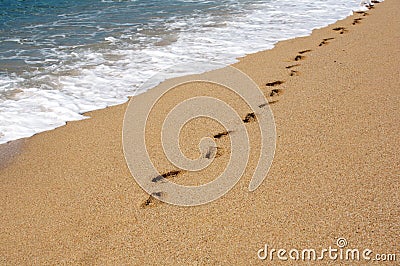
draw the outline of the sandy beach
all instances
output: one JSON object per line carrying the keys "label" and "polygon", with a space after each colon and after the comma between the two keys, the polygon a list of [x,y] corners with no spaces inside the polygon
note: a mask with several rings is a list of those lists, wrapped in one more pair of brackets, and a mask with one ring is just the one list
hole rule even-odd
{"label": "sandy beach", "polygon": [[[344,238],[347,242],[346,248],[372,251],[369,257],[374,264],[375,254],[396,254],[397,261],[385,262],[394,266],[400,263],[400,154],[399,150],[400,138],[400,26],[399,5],[396,0],[386,0],[368,11],[358,13],[325,28],[314,30],[311,36],[279,42],[274,49],[245,56],[234,66],[252,78],[269,101],[275,119],[277,139],[275,155],[270,171],[261,186],[252,193],[247,189],[257,162],[259,146],[257,120],[245,125],[250,137],[250,159],[243,176],[233,189],[216,201],[196,207],[177,207],[148,197],[131,175],[124,157],[122,139],[122,126],[127,103],[88,113],[90,119],[69,123],[62,127],[24,139],[0,145],[0,265],[52,265],[56,264],[119,265],[269,265],[327,264],[364,265],[369,262],[362,258],[358,261],[325,258],[318,261],[280,260],[275,252],[272,260],[258,258],[259,249],[292,250],[338,248],[337,239]],[[233,96],[215,85],[202,86],[190,83],[175,90],[160,102],[158,111],[149,120],[147,135],[150,156],[161,174],[175,169],[163,155],[160,137],[160,123],[171,106],[189,97],[205,94],[231,103],[243,119],[250,110]],[[223,127],[208,119],[197,119],[183,128],[180,140],[184,152],[190,159],[199,156],[197,145],[202,137],[215,135],[223,131]],[[220,152],[212,165],[201,172],[183,172],[170,179],[183,184],[203,184],[222,172],[229,159],[229,137],[216,140]],[[146,101],[150,91],[133,98],[137,101]]]}

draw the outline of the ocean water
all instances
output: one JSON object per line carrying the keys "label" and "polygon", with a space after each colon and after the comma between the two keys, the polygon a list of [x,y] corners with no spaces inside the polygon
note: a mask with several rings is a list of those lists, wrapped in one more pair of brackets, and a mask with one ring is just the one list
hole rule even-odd
{"label": "ocean water", "polygon": [[[145,81],[160,70],[182,62],[200,60],[228,64],[234,63],[239,56],[271,48],[277,41],[310,34],[312,29],[325,26],[350,15],[351,11],[359,8],[359,1],[351,0],[202,0],[118,0],[0,0],[0,143],[25,137],[63,125],[68,121],[84,119],[82,113],[125,102],[128,97],[142,92],[149,88],[139,88]],[[201,72],[206,69],[197,68],[189,71]],[[184,75],[186,71],[181,71],[173,75]]]}

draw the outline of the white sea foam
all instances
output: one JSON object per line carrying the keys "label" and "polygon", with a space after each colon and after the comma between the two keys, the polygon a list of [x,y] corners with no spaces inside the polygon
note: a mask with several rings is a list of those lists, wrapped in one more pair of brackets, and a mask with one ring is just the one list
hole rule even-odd
{"label": "white sea foam", "polygon": [[[27,64],[40,67],[26,75],[10,76],[0,79],[0,95],[7,95],[0,98],[0,144],[64,125],[66,121],[80,120],[86,118],[81,113],[125,102],[128,96],[144,92],[149,87],[139,89],[141,84],[160,70],[182,62],[198,61],[212,61],[224,64],[233,64],[237,58],[261,50],[270,49],[278,41],[310,34],[312,29],[325,26],[345,17],[358,8],[358,3],[345,0],[328,0],[322,1],[300,0],[295,2],[291,0],[256,1],[247,12],[239,12],[236,16],[216,17],[214,13],[207,16],[187,17],[171,19],[167,22],[157,21],[153,23],[162,23],[166,26],[159,32],[153,32],[151,27],[137,27],[136,32],[123,31],[119,34],[103,37],[103,43],[60,47],[42,49],[41,53],[45,56],[46,60],[28,58]],[[165,78],[193,73],[198,73],[209,69],[199,68],[182,70]],[[10,39],[5,41],[21,43],[30,40]],[[65,38],[65,34],[59,34],[55,37]],[[104,0],[101,2],[114,2]]]}

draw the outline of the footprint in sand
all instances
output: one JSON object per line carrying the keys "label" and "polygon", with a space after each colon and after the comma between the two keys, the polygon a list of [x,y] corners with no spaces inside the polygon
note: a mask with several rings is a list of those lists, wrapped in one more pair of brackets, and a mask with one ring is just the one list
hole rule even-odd
{"label": "footprint in sand", "polygon": [[215,139],[219,139],[223,137],[228,135],[229,134],[233,132],[234,131],[228,130],[230,131],[225,131],[221,133],[219,133],[213,136]]}
{"label": "footprint in sand", "polygon": [[322,46],[328,44],[330,43],[327,41],[335,39],[333,38],[326,38],[324,39],[323,39],[319,45],[320,46]]}
{"label": "footprint in sand", "polygon": [[309,49],[301,51],[300,51],[297,53],[302,54],[307,53],[313,51]]}
{"label": "footprint in sand", "polygon": [[[165,196],[165,192],[154,192],[149,196],[147,200],[143,202],[140,206],[142,208],[155,207],[163,203],[160,199],[161,198]],[[151,180],[153,183],[162,182],[169,178],[175,177],[181,174],[183,172],[180,170],[172,170],[156,177],[155,177]]]}
{"label": "footprint in sand", "polygon": [[277,86],[282,84],[286,81],[281,81],[279,80],[277,81],[266,83],[266,86],[270,87],[271,86]]}
{"label": "footprint in sand", "polygon": [[[283,90],[281,89],[273,89],[269,92],[268,97],[268,103],[271,104],[275,103],[279,101],[278,97],[283,93]],[[267,88],[268,87],[274,87],[282,84],[286,81],[281,81],[279,80],[277,81],[266,83]],[[292,65],[285,68],[291,69],[290,68],[300,65],[298,64],[294,65]],[[293,73],[297,74],[297,71],[293,70],[292,69]],[[258,106],[261,108],[266,105],[261,105],[263,106]]]}
{"label": "footprint in sand", "polygon": [[354,13],[359,14],[365,16],[369,15],[370,14],[364,11],[358,11]]}
{"label": "footprint in sand", "polygon": [[299,61],[304,59],[306,57],[302,55],[297,55],[294,59],[295,61]]}
{"label": "footprint in sand", "polygon": [[[292,68],[300,66],[300,64],[293,64],[295,65],[291,65],[284,67],[289,70],[290,70],[290,71],[289,75],[292,76],[297,76],[299,75],[299,71],[295,70],[292,69]],[[298,52],[300,53],[304,53],[312,51],[310,50],[306,50],[304,51]]]}
{"label": "footprint in sand", "polygon": [[215,155],[218,147],[210,146],[212,147],[209,147],[204,157],[207,159],[215,158],[214,157]]}
{"label": "footprint in sand", "polygon": [[283,94],[283,90],[281,89],[272,89],[268,95],[268,103],[271,104],[275,103],[279,101],[279,97]]}
{"label": "footprint in sand", "polygon": [[153,178],[152,181],[152,182],[156,183],[157,182],[163,181],[164,179],[178,176],[182,171],[177,170],[173,170],[168,172]]}
{"label": "footprint in sand", "polygon": [[294,67],[300,66],[300,64],[293,64],[295,65],[286,66],[286,69],[290,69]]}
{"label": "footprint in sand", "polygon": [[279,96],[283,94],[283,90],[281,89],[274,89],[270,92],[269,96],[271,97],[275,97]]}
{"label": "footprint in sand", "polygon": [[268,105],[274,104],[280,101],[277,99],[270,99],[269,98],[268,103],[262,104],[257,107],[262,108],[263,108]]}
{"label": "footprint in sand", "polygon": [[206,159],[217,158],[223,155],[223,148],[219,147],[216,147],[212,146],[211,148],[210,146],[206,154],[205,153],[205,157]]}
{"label": "footprint in sand", "polygon": [[362,19],[363,18],[355,18],[353,21],[352,25],[354,25],[359,24]]}
{"label": "footprint in sand", "polygon": [[147,200],[143,202],[140,206],[142,208],[149,208],[158,206],[163,203],[163,202],[158,199],[164,196],[164,193],[162,192],[155,192],[151,194]]}
{"label": "footprint in sand", "polygon": [[298,54],[294,59],[295,61],[299,61],[304,59],[306,57],[301,54],[303,54],[313,51],[308,49],[307,50],[299,51]]}
{"label": "footprint in sand", "polygon": [[255,113],[248,113],[242,121],[245,123],[248,123],[253,122],[257,120]]}
{"label": "footprint in sand", "polygon": [[333,28],[333,30],[339,32],[341,34],[345,34],[343,33],[347,32],[347,29],[343,27],[335,27],[337,28]]}

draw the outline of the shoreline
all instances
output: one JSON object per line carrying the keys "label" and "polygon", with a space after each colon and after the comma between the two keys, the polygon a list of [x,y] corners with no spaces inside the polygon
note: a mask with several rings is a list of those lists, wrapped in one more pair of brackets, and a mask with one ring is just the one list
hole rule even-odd
{"label": "shoreline", "polygon": [[[399,55],[398,45],[399,33],[398,4],[393,0],[387,0],[364,14],[356,14],[324,28],[314,30],[310,36],[278,42],[273,49],[245,56],[233,65],[250,76],[271,101],[270,107],[274,114],[278,138],[275,158],[266,180],[255,192],[249,194],[247,187],[258,156],[253,151],[244,175],[234,188],[223,197],[212,203],[196,207],[177,207],[155,201],[146,204],[149,198],[131,176],[123,157],[121,134],[123,118],[127,103],[89,112],[90,119],[71,122],[64,126],[23,139],[22,151],[4,168],[0,168],[1,212],[4,216],[1,226],[0,262],[7,264],[55,263],[94,264],[153,264],[162,261],[166,264],[256,264],[266,263],[257,258],[257,251],[267,243],[273,248],[301,248],[334,246],[336,239],[343,237],[347,239],[351,248],[370,248],[377,252],[397,252],[398,240],[400,192],[398,182],[399,154],[396,148],[400,140],[398,135],[400,84],[398,69]],[[183,136],[182,146],[189,156],[197,156],[192,151],[202,136],[219,132],[220,128],[209,121],[203,121],[189,126],[182,131]],[[158,136],[151,131],[147,136],[152,142],[150,151],[160,172],[171,170],[170,165],[161,155]],[[189,85],[165,100],[162,106],[167,107],[194,88]],[[194,180],[204,181],[206,174],[187,173],[178,177],[184,182]],[[220,164],[210,170],[217,172],[227,162],[229,153],[224,153],[218,159]],[[149,121],[156,132],[159,127],[160,113]],[[247,130],[256,136],[256,123],[249,123]],[[224,152],[229,148],[226,138],[218,142]],[[251,140],[251,148],[257,150],[257,137]],[[240,116],[246,115],[246,108],[238,106]],[[145,100],[150,91],[134,97]],[[223,95],[229,102],[235,99]],[[387,26],[386,19],[393,21]]]}
{"label": "shoreline", "polygon": [[24,143],[24,139],[19,139],[17,140],[12,141],[2,144],[0,144],[0,156],[1,154],[0,161],[0,169],[6,167],[8,163],[12,162],[18,155],[22,152]]}
{"label": "shoreline", "polygon": [[[254,51],[248,54],[247,53],[243,53],[243,55],[236,58],[232,58],[227,60],[230,61],[236,61],[240,58],[242,58],[252,54],[273,49],[277,43],[284,41],[286,41],[292,39],[305,37],[309,36],[312,32],[312,31],[320,28],[322,27],[317,27],[309,31],[309,34],[306,35],[302,34],[298,36],[276,42],[276,43],[272,44],[272,48],[262,48],[262,50]],[[88,111],[84,111],[80,113],[76,113],[77,116],[86,116],[87,113],[91,112],[96,111],[114,106],[122,104],[124,104],[130,100],[128,99],[137,95],[130,95],[125,97],[124,97],[122,101],[119,102],[121,103],[111,105],[104,107],[99,107],[95,109]],[[41,133],[44,132],[53,130],[57,128],[65,126],[66,124],[71,122],[78,121],[86,119],[91,117],[85,117],[80,119],[71,118],[72,120],[67,121],[66,120],[64,125],[58,126],[54,128],[38,132],[32,135],[27,137],[23,137],[15,140],[19,140],[24,139],[28,139],[33,136]],[[14,140],[9,140],[8,142],[2,143],[0,141],[0,147],[2,146],[1,145],[6,144]],[[346,18],[343,18],[334,22],[335,23],[338,21],[345,19]],[[205,70],[202,73],[208,72],[210,70]],[[349,12],[353,12],[353,14],[357,11],[353,11],[349,10]],[[236,62],[229,65],[234,65],[239,62]],[[138,90],[141,88],[139,85]],[[327,27],[331,24],[328,25],[324,27]],[[351,15],[347,15],[347,17],[349,16]],[[142,92],[139,93],[143,93],[143,90]],[[268,44],[267,47],[269,47]]]}
{"label": "shoreline", "polygon": [[[12,154],[12,157],[20,152],[23,145],[17,144],[27,141],[32,138],[39,134],[41,134],[62,128],[66,126],[70,123],[82,121],[93,118],[89,114],[110,108],[127,105],[132,97],[136,97],[137,95],[132,96],[127,96],[128,100],[120,104],[113,105],[102,108],[80,113],[78,114],[87,117],[86,119],[78,120],[66,121],[64,125],[49,130],[38,132],[31,136],[8,141],[4,143],[0,143],[0,164],[6,165],[6,161],[8,164],[13,158],[5,158]],[[340,21],[348,19],[349,17],[356,16],[357,13],[362,13],[366,11],[353,11],[353,15],[349,15],[349,16],[325,27],[313,29],[309,35],[296,37],[275,43],[273,47],[269,49],[259,51],[236,58],[239,61],[230,65],[233,66],[240,64],[240,61],[247,57],[260,53],[272,50],[280,43],[289,41],[294,40],[300,38],[306,38],[313,34],[314,31],[317,30],[327,28],[334,25]],[[209,71],[206,71],[199,74],[201,74]],[[144,92],[141,93],[146,93],[148,90]]]}

